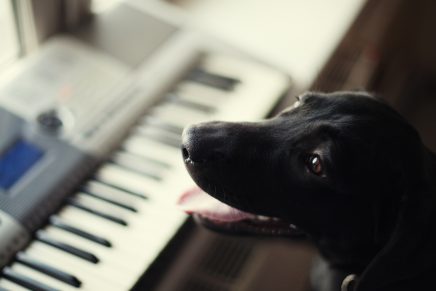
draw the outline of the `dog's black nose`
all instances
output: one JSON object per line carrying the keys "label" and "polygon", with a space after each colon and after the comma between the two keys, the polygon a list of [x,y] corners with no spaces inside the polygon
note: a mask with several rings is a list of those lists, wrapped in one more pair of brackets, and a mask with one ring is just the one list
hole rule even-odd
{"label": "dog's black nose", "polygon": [[202,161],[198,158],[198,154],[194,154],[194,156],[193,157],[191,153],[195,152],[193,151],[198,147],[197,145],[196,126],[189,126],[184,129],[184,130],[182,134],[182,154],[183,158],[186,163],[198,162]]}
{"label": "dog's black nose", "polygon": [[188,160],[190,157],[188,149],[184,146],[182,146],[182,155],[184,160]]}
{"label": "dog's black nose", "polygon": [[182,136],[182,154],[183,158],[186,163],[200,163],[214,161],[225,158],[226,146],[226,134],[222,127],[218,126],[218,122],[211,122],[207,123],[202,123],[190,126],[184,129]]}

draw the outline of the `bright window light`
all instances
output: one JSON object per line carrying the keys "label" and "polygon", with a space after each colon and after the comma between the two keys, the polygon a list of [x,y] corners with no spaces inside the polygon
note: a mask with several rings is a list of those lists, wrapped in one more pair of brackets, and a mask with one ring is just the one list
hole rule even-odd
{"label": "bright window light", "polygon": [[0,34],[1,38],[0,45],[0,70],[4,68],[6,64],[10,62],[16,58],[18,54],[18,45],[12,9],[11,5],[11,1],[2,0],[4,1],[0,1]]}

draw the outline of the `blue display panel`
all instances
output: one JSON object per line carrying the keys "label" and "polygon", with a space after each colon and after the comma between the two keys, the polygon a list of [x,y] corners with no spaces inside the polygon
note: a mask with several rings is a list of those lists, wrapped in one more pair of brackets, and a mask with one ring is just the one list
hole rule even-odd
{"label": "blue display panel", "polygon": [[0,188],[4,190],[8,190],[44,155],[43,151],[34,145],[26,141],[20,139],[14,142],[0,157]]}

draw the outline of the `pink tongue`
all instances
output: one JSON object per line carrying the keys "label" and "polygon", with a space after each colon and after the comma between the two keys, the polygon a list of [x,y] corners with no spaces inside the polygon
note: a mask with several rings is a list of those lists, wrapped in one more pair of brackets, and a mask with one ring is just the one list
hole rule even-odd
{"label": "pink tongue", "polygon": [[223,203],[209,195],[199,188],[195,187],[182,194],[178,202],[179,207],[184,211],[189,214],[194,214],[196,213],[211,219],[228,222],[234,221],[238,221],[255,217],[255,215],[235,209]]}

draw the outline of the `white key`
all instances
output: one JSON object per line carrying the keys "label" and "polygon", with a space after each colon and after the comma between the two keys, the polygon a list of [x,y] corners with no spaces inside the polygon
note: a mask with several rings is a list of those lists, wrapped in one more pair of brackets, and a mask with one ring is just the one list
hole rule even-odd
{"label": "white key", "polygon": [[141,136],[142,135],[146,138],[148,138],[148,135],[153,136],[159,136],[167,138],[176,141],[181,141],[181,135],[173,132],[163,130],[163,129],[145,125],[139,125],[133,130],[133,134]]}
{"label": "white key", "polygon": [[54,267],[59,266],[72,273],[82,282],[84,289],[103,290],[112,286],[121,290],[129,286],[129,278],[124,274],[112,268],[103,262],[97,264],[93,264],[79,258],[38,241],[34,241],[26,250],[25,253],[37,260],[47,264],[52,264]]}
{"label": "white key", "polygon": [[207,86],[193,82],[186,81],[181,83],[177,85],[176,89],[176,93],[181,99],[208,106],[214,107],[219,109],[222,104],[228,101],[230,97],[228,92],[226,92]]}
{"label": "white key", "polygon": [[155,253],[158,246],[167,243],[163,241],[155,242],[156,236],[147,233],[146,231],[142,230],[136,233],[128,227],[122,227],[113,223],[96,216],[72,207],[66,206],[58,215],[67,222],[89,232],[97,234],[109,240],[112,244],[114,249],[122,249],[124,252],[137,254],[138,258],[143,258],[146,260]]}
{"label": "white key", "polygon": [[66,207],[58,215],[64,222],[83,230],[94,234],[102,237],[110,241],[112,245],[112,249],[116,249],[122,248],[125,244],[132,247],[130,248],[126,248],[127,253],[128,252],[141,244],[141,240],[135,239],[130,242],[127,240],[135,235],[129,233],[128,229],[125,227],[121,228],[121,227],[115,224],[96,216],[80,210],[73,207]]}
{"label": "white key", "polygon": [[[143,215],[129,211],[109,203],[84,194],[78,193],[74,198],[75,200],[88,207],[123,219],[128,223],[129,232],[136,232],[134,228],[137,228],[137,231],[145,231],[152,230],[154,237],[157,232],[161,232],[165,228],[165,224],[172,216],[173,208],[165,208],[165,205],[160,205],[159,209],[154,209],[152,206],[142,210]],[[159,219],[159,223],[156,223],[156,219]]]}
{"label": "white key", "polygon": [[151,115],[152,115],[164,121],[170,121],[177,124],[178,126],[183,127],[190,124],[208,120],[211,118],[211,115],[206,114],[197,110],[191,109],[177,104],[171,103],[165,103],[157,107],[152,110]]}
{"label": "white key", "polygon": [[181,155],[180,150],[176,150],[176,149],[163,144],[161,144],[146,138],[138,136],[132,136],[126,140],[122,147],[128,152],[133,154],[147,158],[153,158],[164,162],[171,165],[180,161],[181,159]]}
{"label": "white key", "polygon": [[121,230],[125,233],[121,236],[124,238],[130,237],[134,240],[138,240],[142,241],[143,245],[148,247],[161,245],[167,243],[163,238],[174,232],[173,225],[178,224],[184,219],[184,215],[172,207],[169,207],[163,203],[159,204],[146,204],[139,213],[134,213],[104,201],[85,195],[79,194],[76,198],[80,203],[86,206],[100,211],[104,213],[109,213],[124,219],[128,222],[128,226]]}
{"label": "white key", "polygon": [[154,163],[143,158],[128,153],[124,151],[119,151],[114,153],[112,157],[112,161],[116,164],[140,172],[141,174],[145,173],[145,175],[150,174],[156,177],[159,179],[163,180],[166,175],[169,171],[168,167],[164,166],[161,164]]}
{"label": "white key", "polygon": [[108,248],[98,244],[92,242],[81,237],[60,229],[53,227],[48,226],[43,231],[52,238],[69,244],[80,249],[85,250],[95,255],[100,260],[99,264],[104,263],[110,265],[114,270],[118,270],[121,272],[127,272],[128,269],[130,273],[138,269],[135,266],[136,261],[134,255],[129,255],[125,253],[121,253],[112,248]]}
{"label": "white key", "polygon": [[96,173],[96,177],[99,181],[117,186],[128,191],[144,195],[147,197],[153,197],[154,195],[158,195],[159,186],[159,182],[145,176],[136,173],[131,171],[126,170],[118,166],[111,164],[106,164]]}
{"label": "white key", "polygon": [[47,286],[60,290],[79,290],[73,286],[67,284],[42,273],[19,263],[14,263],[11,267],[11,269],[25,276],[30,278],[47,285]]}
{"label": "white key", "polygon": [[123,203],[127,205],[132,206],[139,210],[147,204],[148,200],[130,194],[120,189],[118,189],[97,181],[90,181],[84,185],[84,189],[89,192],[117,202]]}
{"label": "white key", "polygon": [[29,289],[23,287],[15,283],[3,278],[0,278],[0,287],[1,287],[9,291],[29,291]]}
{"label": "white key", "polygon": [[[67,223],[71,220],[71,224],[86,231],[94,233],[107,239],[113,243],[113,249],[121,254],[120,259],[125,255],[129,257],[133,256],[133,260],[142,267],[137,268],[141,271],[145,270],[148,266],[159,254],[173,235],[185,220],[185,216],[172,210],[171,215],[166,215],[159,211],[155,211],[154,217],[140,217],[136,220],[130,220],[130,225],[121,230],[118,228],[114,228],[102,221],[96,216],[95,217],[85,212],[66,207],[59,215]],[[102,205],[98,206],[99,202],[95,200],[92,204],[88,200],[87,205],[91,207],[102,207]]]}

